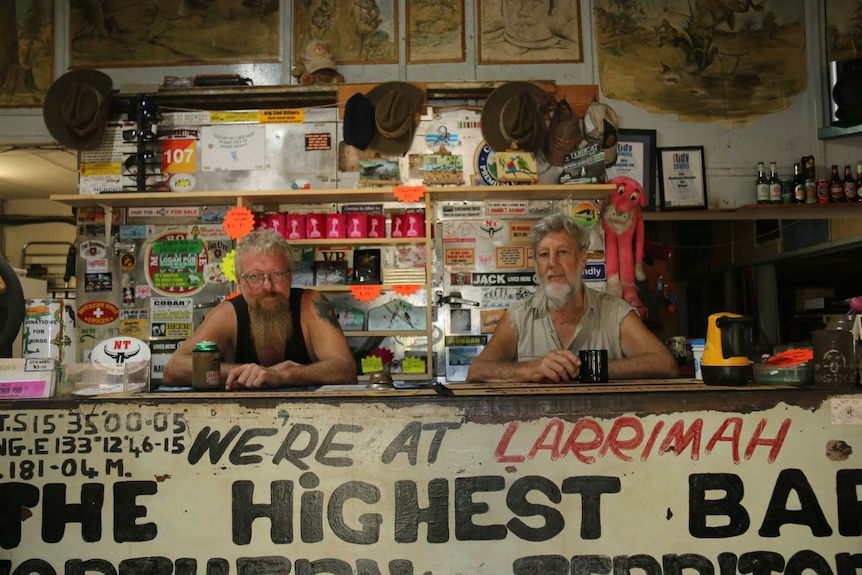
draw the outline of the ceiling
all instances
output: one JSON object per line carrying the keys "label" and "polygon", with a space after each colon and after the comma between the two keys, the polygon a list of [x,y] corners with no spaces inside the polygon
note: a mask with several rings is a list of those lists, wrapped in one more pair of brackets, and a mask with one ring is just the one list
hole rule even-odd
{"label": "ceiling", "polygon": [[0,200],[46,199],[55,194],[77,194],[77,152],[55,146],[34,146],[30,147],[8,146],[0,146]]}

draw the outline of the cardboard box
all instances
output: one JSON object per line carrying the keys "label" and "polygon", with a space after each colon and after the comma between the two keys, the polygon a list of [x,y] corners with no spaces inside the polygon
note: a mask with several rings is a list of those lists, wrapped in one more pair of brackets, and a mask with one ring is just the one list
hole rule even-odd
{"label": "cardboard box", "polygon": [[835,296],[835,292],[833,288],[821,288],[798,288],[796,291],[796,311],[803,311],[819,309],[825,309],[826,300]]}

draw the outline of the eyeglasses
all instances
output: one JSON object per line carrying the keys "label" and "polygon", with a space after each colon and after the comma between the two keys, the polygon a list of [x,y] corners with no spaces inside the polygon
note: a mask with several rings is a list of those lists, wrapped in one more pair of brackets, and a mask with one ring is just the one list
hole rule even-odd
{"label": "eyeglasses", "polygon": [[278,284],[288,281],[291,275],[291,271],[274,271],[276,272],[262,273],[254,273],[240,274],[240,278],[245,280],[250,285],[256,287],[262,286],[268,277],[272,284]]}

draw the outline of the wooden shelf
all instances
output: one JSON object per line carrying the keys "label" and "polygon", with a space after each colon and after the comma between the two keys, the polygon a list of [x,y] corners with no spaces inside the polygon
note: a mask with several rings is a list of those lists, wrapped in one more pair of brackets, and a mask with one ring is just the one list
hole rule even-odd
{"label": "wooden shelf", "polygon": [[826,140],[839,138],[862,134],[862,124],[856,124],[858,125],[846,126],[827,126],[818,129],[818,139],[822,140]]}
{"label": "wooden shelf", "polygon": [[862,202],[853,204],[836,204],[762,205],[754,204],[726,210],[710,209],[644,212],[644,219],[648,221],[682,221],[705,220],[775,220],[779,219],[790,220],[858,218],[862,217]]}
{"label": "wooden shelf", "polygon": [[[60,195],[51,195],[50,200],[74,207],[149,207],[242,205],[288,203],[333,203],[398,201],[391,187],[374,188],[351,188],[295,190],[245,191],[146,192]],[[603,195],[614,188],[611,184],[592,185],[490,186],[426,187],[425,192],[437,200],[540,199],[544,200],[593,199],[598,194]]]}

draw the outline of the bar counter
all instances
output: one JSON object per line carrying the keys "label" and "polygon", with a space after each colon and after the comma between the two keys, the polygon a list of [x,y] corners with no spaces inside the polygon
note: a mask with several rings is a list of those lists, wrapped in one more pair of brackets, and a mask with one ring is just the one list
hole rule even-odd
{"label": "bar counter", "polygon": [[852,575],[862,567],[862,389],[769,386],[717,387],[686,379],[584,385],[453,384],[419,389],[346,389],[140,393],[133,396],[0,401],[0,573],[193,573],[471,574],[674,573],[691,568],[701,575],[748,573],[756,562],[769,561],[774,572]]}

